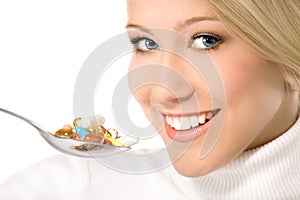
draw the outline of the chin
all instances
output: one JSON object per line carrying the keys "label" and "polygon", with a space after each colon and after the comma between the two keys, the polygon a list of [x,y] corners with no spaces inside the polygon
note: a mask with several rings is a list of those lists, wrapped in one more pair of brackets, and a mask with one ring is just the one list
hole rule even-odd
{"label": "chin", "polygon": [[187,164],[183,163],[179,162],[181,161],[176,161],[173,165],[176,171],[183,176],[192,178],[199,177],[206,175],[215,170],[213,169],[211,169],[207,167],[200,166],[196,168],[191,168],[187,167]]}
{"label": "chin", "polygon": [[179,158],[172,163],[177,172],[183,176],[193,178],[203,176],[208,174],[216,170],[222,166],[219,162],[214,162],[215,159],[210,155],[202,159],[201,159],[196,155],[199,155],[198,151],[196,152],[191,149],[189,149]]}

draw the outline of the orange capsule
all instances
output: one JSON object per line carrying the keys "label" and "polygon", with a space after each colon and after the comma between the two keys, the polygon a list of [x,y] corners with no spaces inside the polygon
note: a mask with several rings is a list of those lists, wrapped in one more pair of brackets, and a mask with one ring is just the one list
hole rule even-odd
{"label": "orange capsule", "polygon": [[74,137],[74,133],[72,132],[72,128],[71,130],[67,128],[64,128],[60,129],[55,132],[55,136],[59,137],[60,138],[69,139],[73,139]]}

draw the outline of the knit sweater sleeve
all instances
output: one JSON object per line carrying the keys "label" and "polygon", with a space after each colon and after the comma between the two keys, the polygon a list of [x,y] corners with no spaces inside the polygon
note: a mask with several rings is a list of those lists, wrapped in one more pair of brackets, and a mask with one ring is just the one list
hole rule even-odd
{"label": "knit sweater sleeve", "polygon": [[0,199],[3,200],[55,200],[93,200],[98,199],[113,200],[118,199],[131,200],[135,199],[152,200],[184,200],[186,199],[178,189],[159,171],[147,174],[141,174],[141,175],[122,173],[106,167],[102,165],[94,159],[84,159],[63,155],[59,155],[48,159],[21,172],[15,175],[10,178],[0,186]]}
{"label": "knit sweater sleeve", "polygon": [[77,158],[73,157],[69,157],[66,160],[66,156],[58,155],[37,164],[23,171],[16,174],[11,177],[6,181],[0,185],[0,200],[20,200],[29,199],[33,200],[38,199],[54,199],[58,200],[63,199],[70,199],[74,200],[79,199],[85,199],[81,197],[87,177],[87,173],[76,173],[85,171],[87,167],[85,163],[81,160]]}

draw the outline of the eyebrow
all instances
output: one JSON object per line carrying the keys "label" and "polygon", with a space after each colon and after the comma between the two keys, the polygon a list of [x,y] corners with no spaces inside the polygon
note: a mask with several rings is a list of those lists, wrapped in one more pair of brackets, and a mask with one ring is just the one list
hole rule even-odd
{"label": "eyebrow", "polygon": [[[177,30],[183,29],[187,28],[187,27],[199,22],[204,21],[218,21],[220,20],[213,16],[199,16],[197,17],[193,17],[186,20],[182,22],[179,21],[176,25],[175,28]],[[147,32],[146,27],[145,27],[141,25],[136,24],[128,23],[125,28],[128,29],[128,28],[132,28],[139,29],[145,32]]]}
{"label": "eyebrow", "polygon": [[125,27],[127,29],[131,28],[140,29],[146,32],[147,32],[146,27],[145,27],[141,25],[128,23]]}
{"label": "eyebrow", "polygon": [[193,17],[186,20],[182,22],[178,22],[175,27],[177,29],[183,29],[196,23],[203,21],[219,21],[216,17],[212,16],[196,16],[198,17]]}

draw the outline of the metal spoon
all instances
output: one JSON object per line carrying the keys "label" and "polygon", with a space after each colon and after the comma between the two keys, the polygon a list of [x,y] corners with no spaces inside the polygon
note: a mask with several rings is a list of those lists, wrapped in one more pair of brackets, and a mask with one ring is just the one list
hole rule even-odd
{"label": "metal spoon", "polygon": [[130,150],[132,145],[138,143],[138,138],[134,137],[125,136],[121,136],[124,142],[123,141],[124,147],[117,147],[112,145],[97,143],[82,141],[81,140],[67,139],[57,137],[53,134],[42,127],[35,122],[18,114],[2,108],[0,108],[0,111],[6,113],[22,120],[26,122],[32,126],[37,129],[41,136],[53,147],[59,151],[67,154],[76,156],[89,158],[102,157],[124,152]]}

